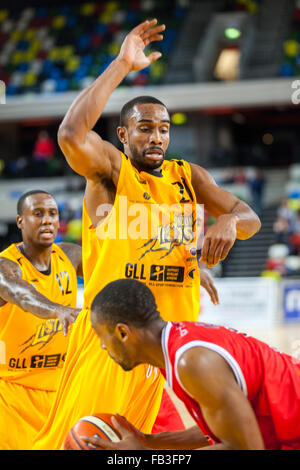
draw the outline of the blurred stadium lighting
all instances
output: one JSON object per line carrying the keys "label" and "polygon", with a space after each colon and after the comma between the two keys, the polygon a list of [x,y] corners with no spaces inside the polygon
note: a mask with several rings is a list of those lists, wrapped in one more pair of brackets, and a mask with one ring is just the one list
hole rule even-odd
{"label": "blurred stadium lighting", "polygon": [[224,33],[226,37],[226,38],[231,39],[236,39],[240,37],[241,35],[241,31],[238,29],[233,27],[230,27],[226,28]]}

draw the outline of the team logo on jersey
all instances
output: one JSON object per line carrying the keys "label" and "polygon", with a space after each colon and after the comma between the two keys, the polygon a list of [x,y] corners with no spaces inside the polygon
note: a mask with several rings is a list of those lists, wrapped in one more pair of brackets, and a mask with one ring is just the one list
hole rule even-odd
{"label": "team logo on jersey", "polygon": [[139,258],[140,260],[148,253],[159,252],[159,251],[164,253],[160,257],[160,259],[164,258],[170,254],[174,249],[174,248],[185,244],[188,248],[194,242],[195,238],[194,228],[195,226],[195,221],[192,214],[185,216],[180,214],[174,216],[174,221],[157,227],[157,235],[154,236],[138,249],[145,250]]}
{"label": "team logo on jersey", "polygon": [[20,346],[25,346],[21,353],[22,353],[30,347],[39,346],[38,348],[39,350],[46,346],[56,334],[63,330],[63,324],[57,319],[51,319],[38,326],[36,332]]}
{"label": "team logo on jersey", "polygon": [[176,282],[176,283],[181,282],[183,282],[184,278],[184,267],[176,266],[170,266],[152,265],[150,269],[150,280],[153,281]]}
{"label": "team logo on jersey", "polygon": [[157,265],[150,265],[150,273],[148,267],[143,264],[135,263],[127,263],[125,267],[125,277],[128,278],[144,281],[150,281],[166,283],[180,283],[184,281],[185,268],[181,266]]}
{"label": "team logo on jersey", "polygon": [[145,191],[143,195],[144,199],[148,200],[152,197],[146,192]]}

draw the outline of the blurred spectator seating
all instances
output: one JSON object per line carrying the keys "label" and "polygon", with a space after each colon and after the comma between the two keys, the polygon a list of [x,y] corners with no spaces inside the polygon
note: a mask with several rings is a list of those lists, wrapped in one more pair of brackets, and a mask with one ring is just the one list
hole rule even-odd
{"label": "blurred spectator seating", "polygon": [[279,74],[284,77],[291,77],[296,76],[300,74],[300,1],[296,0],[294,13],[289,35],[286,39],[283,44],[283,57],[282,64],[280,69]]}
{"label": "blurred spectator seating", "polygon": [[278,208],[277,217],[273,226],[274,236],[274,244],[270,247],[266,264],[266,270],[272,272],[276,272],[284,276],[294,276],[300,274],[300,165],[296,164],[290,167],[289,174],[289,180],[286,186],[286,198],[284,198]]}
{"label": "blurred spectator seating", "polygon": [[163,42],[154,44],[155,49],[163,53],[162,58],[150,68],[130,74],[121,85],[152,85],[161,83],[172,49],[176,43],[179,27],[183,22],[188,3],[184,0],[140,0],[122,1],[108,0],[99,2],[91,2],[72,5],[68,4],[60,6],[29,7],[17,12],[6,9],[0,10],[0,77],[6,84],[6,91],[8,96],[26,93],[46,93],[70,91],[76,91],[86,87],[101,73],[118,54],[121,43],[128,32],[138,23],[155,16],[167,26]]}

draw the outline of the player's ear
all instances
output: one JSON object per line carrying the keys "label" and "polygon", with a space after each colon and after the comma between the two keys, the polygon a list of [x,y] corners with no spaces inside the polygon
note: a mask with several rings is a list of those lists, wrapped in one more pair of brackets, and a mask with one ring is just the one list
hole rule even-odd
{"label": "player's ear", "polygon": [[120,141],[123,145],[126,145],[128,141],[128,133],[126,127],[120,126],[118,126],[117,129],[117,134]]}
{"label": "player's ear", "polygon": [[130,329],[127,324],[119,323],[116,326],[115,330],[115,334],[118,339],[123,342],[126,342],[128,339],[130,335]]}
{"label": "player's ear", "polygon": [[18,228],[21,229],[21,226],[23,221],[23,217],[19,215],[17,215],[16,219],[16,223]]}

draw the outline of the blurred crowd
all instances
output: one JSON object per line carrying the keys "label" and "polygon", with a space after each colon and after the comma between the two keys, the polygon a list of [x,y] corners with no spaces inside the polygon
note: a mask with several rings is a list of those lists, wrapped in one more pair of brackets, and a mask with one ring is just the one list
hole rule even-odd
{"label": "blurred crowd", "polygon": [[284,198],[278,208],[276,218],[273,227],[274,240],[268,251],[268,257],[265,268],[267,272],[276,276],[300,276],[300,212],[299,201],[294,199]]}

